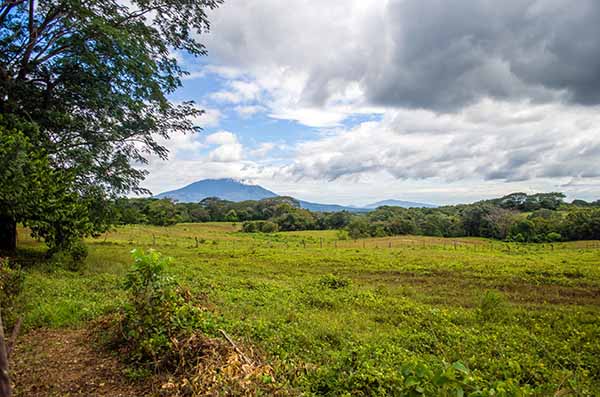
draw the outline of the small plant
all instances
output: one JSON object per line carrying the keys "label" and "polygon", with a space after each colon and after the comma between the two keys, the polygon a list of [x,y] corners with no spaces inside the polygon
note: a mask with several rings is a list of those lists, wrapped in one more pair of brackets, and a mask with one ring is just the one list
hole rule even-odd
{"label": "small plant", "polygon": [[[115,342],[127,350],[127,358],[130,363],[148,370],[157,370],[165,368],[177,368],[183,363],[192,364],[186,359],[186,354],[198,355],[198,346],[193,346],[202,342],[203,338],[195,332],[203,319],[201,308],[193,304],[190,292],[176,284],[174,280],[164,272],[172,260],[155,251],[144,252],[140,250],[133,250],[134,266],[126,276],[125,287],[128,292],[128,300],[117,321],[118,329]],[[135,373],[147,373],[139,370]]]}
{"label": "small plant", "polygon": [[88,248],[82,240],[76,240],[70,244],[67,248],[54,252],[51,257],[51,263],[59,267],[62,267],[71,271],[80,271],[85,264],[85,261],[88,255]]}
{"label": "small plant", "polygon": [[506,305],[507,305],[504,297],[501,293],[492,290],[488,290],[481,296],[479,304],[477,310],[477,316],[480,320],[485,321],[492,321],[502,319],[506,314],[507,309]]}
{"label": "small plant", "polygon": [[332,289],[338,289],[342,288],[347,287],[351,284],[351,280],[330,274],[322,277],[318,282],[323,286]]}
{"label": "small plant", "polygon": [[12,324],[15,319],[14,306],[15,308],[15,299],[22,291],[24,284],[24,274],[19,267],[11,267],[7,258],[0,258],[0,306],[2,309],[2,313],[3,319],[6,324]]}

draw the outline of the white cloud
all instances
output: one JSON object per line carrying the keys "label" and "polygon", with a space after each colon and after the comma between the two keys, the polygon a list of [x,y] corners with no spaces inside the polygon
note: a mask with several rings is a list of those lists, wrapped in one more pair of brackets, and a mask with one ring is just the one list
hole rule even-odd
{"label": "white cloud", "polygon": [[527,103],[507,103],[485,100],[456,114],[439,115],[433,112],[401,110],[390,112],[379,122],[365,122],[351,129],[337,131],[334,135],[299,144],[294,162],[286,168],[291,174],[307,178],[335,180],[340,177],[384,171],[401,180],[418,180],[438,178],[444,181],[471,180],[522,181],[543,178],[582,177],[600,177],[600,135],[596,130],[600,122],[600,108],[559,105],[534,105]]}
{"label": "white cloud", "polygon": [[239,142],[236,135],[227,131],[220,131],[207,136],[205,140],[206,143],[212,145],[220,145],[211,151],[208,156],[209,160],[216,162],[234,162],[242,160],[243,147]]}
{"label": "white cloud", "polygon": [[222,114],[220,110],[212,108],[207,107],[203,107],[203,113],[197,117],[193,119],[194,124],[203,128],[212,127],[217,127],[220,123],[221,117],[222,119]]}
{"label": "white cloud", "polygon": [[274,143],[270,142],[263,142],[256,148],[250,151],[250,154],[255,157],[262,158],[263,158],[277,146]]}
{"label": "white cloud", "polygon": [[205,142],[209,144],[224,145],[229,144],[233,144],[238,142],[236,135],[228,131],[219,131],[209,135],[205,137]]}
{"label": "white cloud", "polygon": [[266,109],[265,107],[258,105],[250,105],[246,106],[237,106],[233,109],[237,112],[237,114],[244,118],[246,118],[258,113],[265,111]]}
{"label": "white cloud", "polygon": [[240,103],[253,101],[259,98],[261,88],[256,83],[239,80],[233,80],[228,83],[228,89],[223,91],[218,91],[210,96],[215,100],[221,102],[225,102],[237,104]]}
{"label": "white cloud", "polygon": [[238,143],[222,145],[217,148],[213,150],[209,153],[209,160],[217,162],[234,162],[242,160],[242,145]]}

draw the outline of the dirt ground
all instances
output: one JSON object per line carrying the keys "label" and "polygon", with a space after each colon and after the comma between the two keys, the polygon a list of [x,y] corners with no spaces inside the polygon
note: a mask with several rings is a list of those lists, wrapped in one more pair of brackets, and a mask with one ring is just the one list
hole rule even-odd
{"label": "dirt ground", "polygon": [[139,384],[134,384],[123,375],[123,367],[114,356],[107,352],[101,352],[94,348],[88,330],[76,330],[63,329],[59,330],[36,330],[20,337],[10,360],[10,371],[14,386],[14,397],[43,396],[87,396],[134,397],[151,395],[150,388]]}

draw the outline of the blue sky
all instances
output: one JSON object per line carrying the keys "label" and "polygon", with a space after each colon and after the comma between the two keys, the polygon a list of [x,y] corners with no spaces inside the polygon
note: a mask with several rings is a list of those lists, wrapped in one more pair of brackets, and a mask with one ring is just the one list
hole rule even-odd
{"label": "blue sky", "polygon": [[564,191],[569,198],[600,199],[600,47],[597,40],[600,3],[583,0],[576,9],[563,0],[496,3],[463,1],[451,2],[412,0],[334,0],[328,1],[230,0],[210,14],[211,32],[200,36],[210,55],[198,59],[181,54],[174,54],[189,73],[181,89],[172,95],[173,102],[193,100],[207,113],[195,121],[204,131],[194,136],[176,137],[164,144],[172,151],[168,161],[150,160],[145,186],[155,193],[180,187],[199,179],[229,177],[261,185],[273,191],[311,201],[357,205],[392,198],[441,204],[473,201],[514,192]]}

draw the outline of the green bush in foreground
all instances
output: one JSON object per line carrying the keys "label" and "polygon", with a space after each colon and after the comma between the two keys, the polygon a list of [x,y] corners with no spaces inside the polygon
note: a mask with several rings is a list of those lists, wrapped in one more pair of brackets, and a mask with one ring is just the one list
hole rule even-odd
{"label": "green bush in foreground", "polygon": [[24,274],[19,267],[15,268],[11,267],[7,258],[0,258],[0,308],[2,308],[2,315],[5,325],[11,325],[14,323],[16,315],[15,310],[16,297],[21,293],[24,283]]}
{"label": "green bush in foreground", "polygon": [[192,360],[186,360],[187,356],[202,356],[199,347],[203,340],[196,330],[209,327],[201,308],[193,303],[189,292],[177,285],[173,279],[165,274],[165,269],[171,260],[154,251],[144,252],[136,249],[132,253],[134,260],[134,267],[127,275],[125,285],[128,295],[128,299],[117,321],[118,330],[115,342],[126,350],[128,362],[137,366],[137,372],[142,373],[150,370],[173,369],[178,367],[183,363],[194,364]]}

